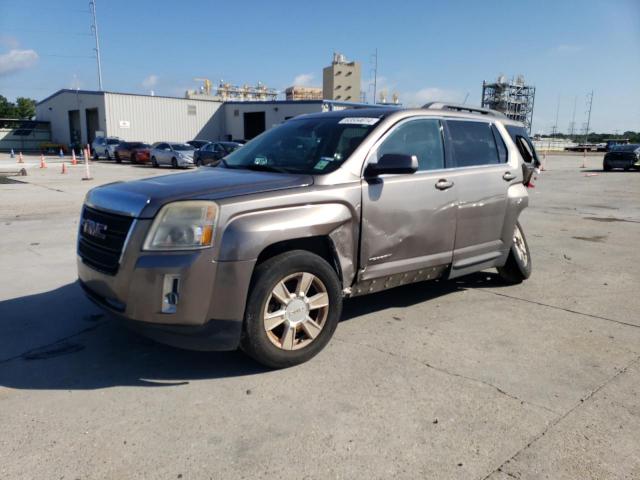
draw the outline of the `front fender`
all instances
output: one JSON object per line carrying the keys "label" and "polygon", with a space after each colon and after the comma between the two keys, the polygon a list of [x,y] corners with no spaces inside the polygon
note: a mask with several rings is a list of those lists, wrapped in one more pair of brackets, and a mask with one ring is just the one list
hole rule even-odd
{"label": "front fender", "polygon": [[354,262],[357,250],[357,231],[352,212],[346,205],[338,203],[324,203],[255,211],[235,216],[225,226],[220,244],[218,261],[232,261],[255,260],[266,247],[287,240],[321,236],[328,236],[333,245],[345,285],[352,283],[354,272]]}

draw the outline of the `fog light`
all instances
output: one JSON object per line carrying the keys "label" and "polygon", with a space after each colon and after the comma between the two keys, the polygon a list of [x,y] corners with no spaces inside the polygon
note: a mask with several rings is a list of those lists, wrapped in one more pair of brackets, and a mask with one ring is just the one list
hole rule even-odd
{"label": "fog light", "polygon": [[161,309],[162,313],[176,313],[179,299],[179,291],[180,275],[172,274],[168,274],[164,276],[162,295],[162,307]]}

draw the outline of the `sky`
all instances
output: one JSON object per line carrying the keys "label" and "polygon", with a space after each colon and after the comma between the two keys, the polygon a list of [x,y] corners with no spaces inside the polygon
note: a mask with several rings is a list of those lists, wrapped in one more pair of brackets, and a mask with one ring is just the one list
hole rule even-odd
{"label": "sky", "polygon": [[[211,79],[215,86],[220,79],[236,84],[263,83],[280,91],[295,83],[321,87],[323,67],[330,64],[334,50],[362,64],[363,88],[372,101],[373,53],[378,50],[378,91],[397,92],[403,105],[416,106],[432,100],[480,103],[483,80],[494,81],[501,73],[510,78],[521,73],[536,89],[533,132],[550,133],[558,113],[558,131],[567,132],[575,110],[575,129],[581,129],[587,118],[587,93],[594,91],[590,131],[603,132],[640,131],[640,0],[470,1],[398,0],[392,3],[354,0],[222,2],[218,1],[96,0],[104,90],[183,97],[185,90],[199,88],[197,77]],[[0,94],[12,100],[21,95],[41,100],[61,88],[98,89],[97,72],[88,0],[0,0]]]}

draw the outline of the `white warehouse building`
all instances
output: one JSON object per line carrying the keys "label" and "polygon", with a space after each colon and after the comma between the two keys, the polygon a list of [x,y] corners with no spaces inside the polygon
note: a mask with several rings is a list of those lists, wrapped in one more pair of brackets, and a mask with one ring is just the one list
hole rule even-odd
{"label": "white warehouse building", "polygon": [[97,135],[116,137],[126,141],[140,141],[151,143],[159,141],[182,142],[194,139],[219,140],[251,139],[264,131],[293,117],[302,114],[350,108],[370,107],[372,105],[326,100],[281,101],[237,101],[223,102],[207,100],[96,91],[62,89],[36,104],[36,119],[50,123],[52,141],[63,145],[91,143]]}

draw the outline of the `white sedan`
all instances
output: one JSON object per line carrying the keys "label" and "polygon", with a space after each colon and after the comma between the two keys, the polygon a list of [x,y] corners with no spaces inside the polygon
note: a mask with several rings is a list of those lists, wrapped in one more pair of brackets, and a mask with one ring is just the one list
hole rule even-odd
{"label": "white sedan", "polygon": [[159,142],[152,145],[150,152],[150,159],[153,167],[158,167],[162,165],[169,165],[174,168],[183,167],[189,167],[194,166],[194,147],[185,143],[179,143]]}

